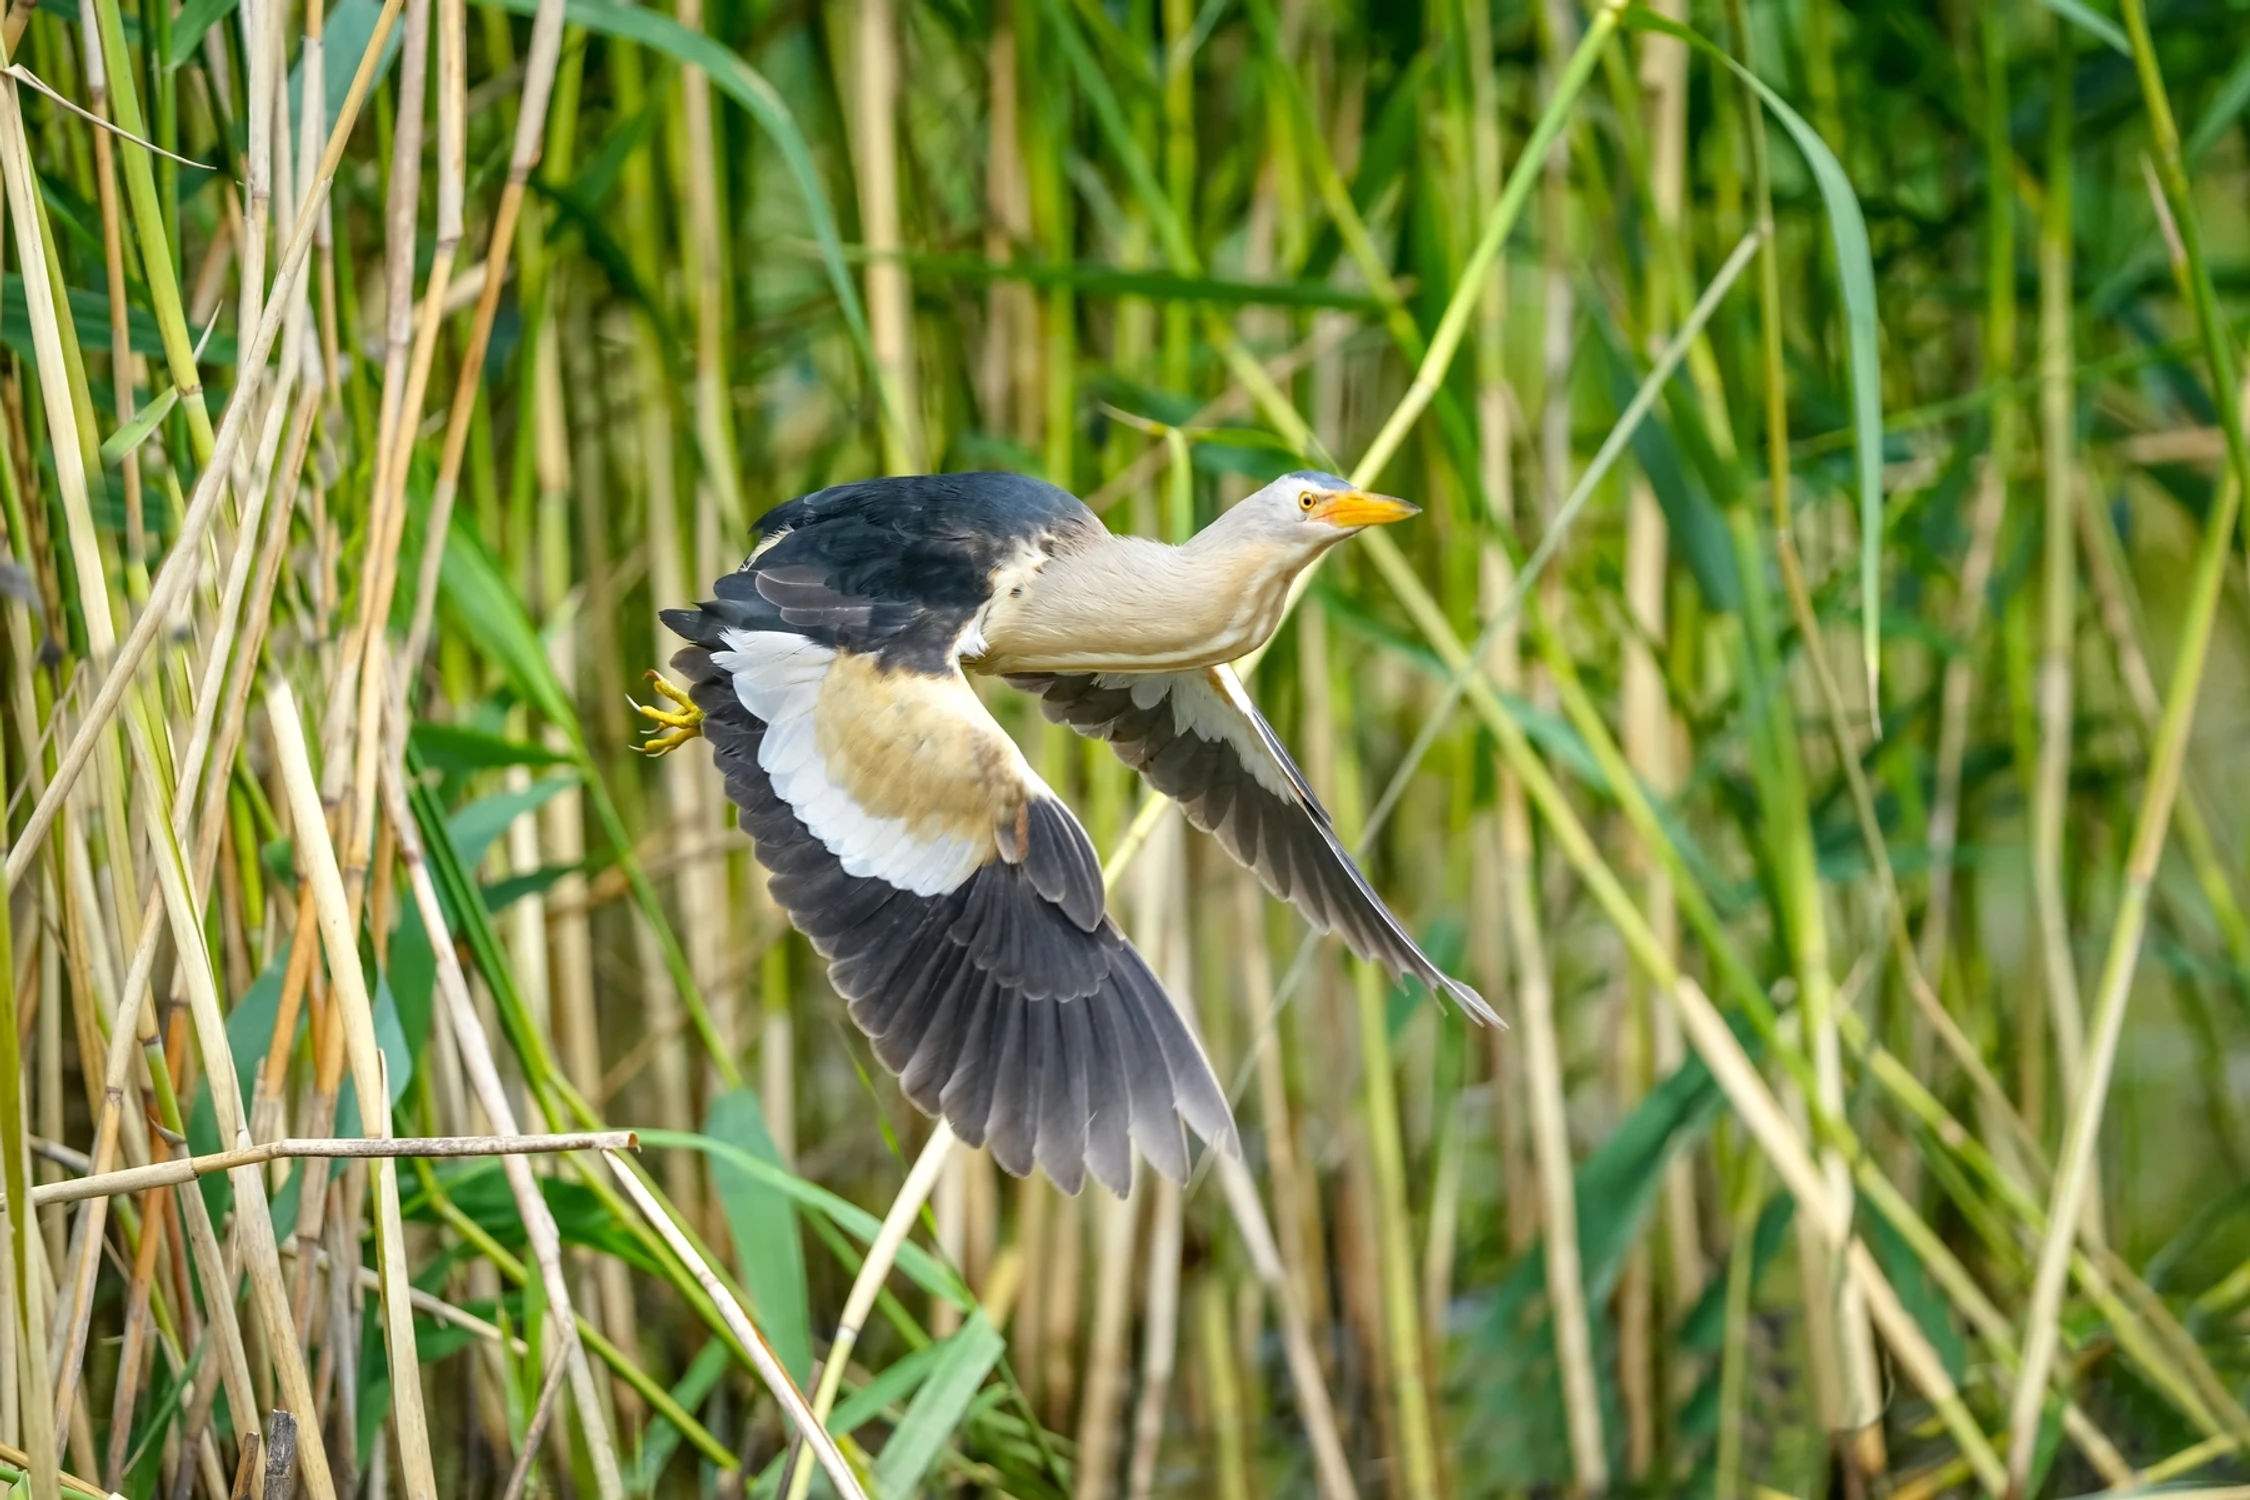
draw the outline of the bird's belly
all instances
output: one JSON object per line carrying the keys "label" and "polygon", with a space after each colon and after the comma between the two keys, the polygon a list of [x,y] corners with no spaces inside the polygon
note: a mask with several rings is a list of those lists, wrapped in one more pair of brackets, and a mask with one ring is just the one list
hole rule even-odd
{"label": "bird's belly", "polygon": [[979,657],[963,663],[987,674],[1046,672],[1167,672],[1195,670],[1234,661],[1266,640],[1278,623],[1278,602],[1246,597],[1221,619],[1137,619],[1128,624],[1109,624],[1068,631],[992,630]]}

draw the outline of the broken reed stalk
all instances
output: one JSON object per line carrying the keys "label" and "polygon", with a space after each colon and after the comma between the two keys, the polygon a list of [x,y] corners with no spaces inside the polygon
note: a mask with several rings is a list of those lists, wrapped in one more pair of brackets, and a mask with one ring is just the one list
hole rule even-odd
{"label": "broken reed stalk", "polygon": [[183,1158],[141,1167],[39,1185],[32,1190],[31,1200],[36,1208],[101,1196],[114,1196],[189,1182],[206,1175],[286,1159],[363,1159],[409,1157],[451,1158],[554,1153],[584,1150],[637,1150],[637,1138],[632,1131],[599,1131],[511,1137],[461,1136],[438,1137],[282,1139],[237,1150]]}

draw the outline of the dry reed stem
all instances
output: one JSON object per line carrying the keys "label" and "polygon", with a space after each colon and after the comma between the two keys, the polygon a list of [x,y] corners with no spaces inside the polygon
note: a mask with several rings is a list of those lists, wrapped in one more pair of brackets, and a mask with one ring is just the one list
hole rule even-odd
{"label": "dry reed stem", "polygon": [[1668,989],[1681,1008],[1684,1029],[1743,1123],[1798,1204],[1798,1212],[1816,1227],[1828,1246],[1841,1254],[1848,1273],[1867,1301],[1868,1310],[1909,1377],[1939,1411],[1982,1485],[1996,1494],[2004,1487],[2006,1472],[1963,1404],[1943,1366],[1848,1221],[1839,1219],[1820,1170],[1715,1007],[1692,979],[1678,975]]}
{"label": "dry reed stem", "polygon": [[[1746,670],[1764,682],[1766,728],[1752,731],[1760,799],[1773,826],[1775,878],[1786,890],[1776,914],[1788,935],[1812,1065],[1811,1102],[1829,1119],[1842,1118],[1844,1093],[1828,926],[1821,895],[1801,754],[1789,727],[1789,698],[1750,515],[1745,509],[1729,516],[1743,592]],[[1807,1329],[1822,1420],[1850,1470],[1879,1475],[1886,1464],[1880,1427],[1881,1381],[1865,1310],[1839,1259],[1823,1261],[1809,1244],[1804,1286]],[[1744,72],[1734,80],[1748,145],[1753,211],[1764,244],[1759,262],[1759,318],[1770,523],[1786,589],[1794,600],[1804,592],[1793,543],[1787,366],[1785,358],[1780,253],[1775,234],[1763,104]],[[1817,1143],[1821,1171],[1837,1216],[1848,1223],[1853,1212],[1850,1169],[1833,1141]],[[1731,0],[1727,8],[1732,49],[1745,69],[1755,65],[1744,0]],[[1870,861],[1888,869],[1870,800],[1855,798],[1863,833],[1873,833]],[[1857,755],[1838,708],[1830,718],[1848,780],[1858,772]],[[1869,716],[1879,736],[1878,663],[1871,634],[1866,670]],[[1818,678],[1826,668],[1808,599],[1799,620]],[[1909,972],[1913,963],[1900,920],[1891,928]],[[1832,1255],[1841,1255],[1841,1241],[1824,1235]]]}
{"label": "dry reed stem", "polygon": [[[0,80],[0,165],[20,265],[26,272],[20,280],[32,329],[36,366],[90,652],[98,671],[115,657],[116,641],[108,590],[101,572],[101,555],[88,501],[83,442],[73,422],[74,405],[57,318],[67,316],[67,309],[58,309],[53,282],[35,269],[46,266],[47,252],[41,232],[39,198],[14,78]],[[11,852],[11,866],[17,856],[34,854],[39,833],[28,828]],[[92,716],[79,733],[91,742]],[[54,799],[57,777],[51,780],[47,800]],[[19,874],[8,881],[11,892]]]}
{"label": "dry reed stem", "polygon": [[515,1463],[502,1493],[502,1500],[521,1500],[530,1481],[538,1449],[543,1440],[560,1391],[565,1382],[568,1360],[559,1353],[550,1363],[544,1378]]}
{"label": "dry reed stem", "polygon": [[847,1500],[867,1500],[866,1493],[835,1444],[769,1346],[733,1296],[651,1192],[615,1152],[605,1151],[601,1156],[640,1212],[714,1303],[727,1327],[749,1354],[754,1368],[803,1441],[810,1445],[830,1481]]}
{"label": "dry reed stem", "polygon": [[[408,369],[414,326],[413,290],[430,0],[407,0],[389,194],[385,216],[386,352],[357,625],[346,645],[323,731],[324,746],[335,733],[356,733],[337,850],[345,896],[347,924],[356,931],[366,894],[375,821],[379,756],[382,752],[387,679],[378,664],[384,651],[406,517],[404,471],[419,413]],[[450,256],[440,255],[431,268],[438,279],[449,274]]]}
{"label": "dry reed stem", "polygon": [[[1619,716],[1622,746],[1629,765],[1658,796],[1668,799],[1677,793],[1686,732],[1673,713],[1657,654],[1671,638],[1666,582],[1670,552],[1668,527],[1651,484],[1644,474],[1632,482],[1628,499],[1624,603],[1634,628],[1622,634]],[[1675,38],[1649,34],[1639,38],[1638,81],[1646,102],[1651,159],[1649,192],[1659,233],[1671,251],[1648,272],[1646,321],[1651,339],[1664,336],[1672,322],[1668,293],[1686,290],[1672,285],[1686,195],[1688,48]],[[1631,1411],[1628,1472],[1636,1481],[1648,1479],[1665,1394],[1654,1389],[1659,1316],[1653,1259],[1645,1246],[1630,1261],[1620,1299],[1621,1385]],[[1692,1165],[1681,1158],[1663,1172],[1661,1233],[1672,1307],[1690,1307],[1700,1292],[1701,1248],[1697,1231]],[[1671,1074],[1685,1054],[1676,1015],[1644,992],[1637,995],[1625,1066],[1628,1098],[1641,1094],[1650,1079]],[[1643,901],[1659,946],[1677,959],[1679,919],[1669,870],[1643,846]],[[1673,20],[1685,20],[1685,0],[1659,0],[1655,11]]]}
{"label": "dry reed stem", "polygon": [[1960,1025],[1944,1005],[1928,977],[1905,924],[1905,906],[1879,822],[1873,790],[1861,761],[1862,753],[1840,685],[1824,649],[1813,600],[1790,528],[1776,527],[1775,544],[1778,567],[1836,751],[1839,768],[1847,784],[1859,832],[1878,882],[1878,894],[1892,950],[1918,1013],[1970,1081],[1992,1118],[2007,1128],[2018,1149],[2035,1162],[2043,1157],[2043,1148]]}
{"label": "dry reed stem", "polygon": [[[0,1239],[0,1278],[5,1278],[7,1342],[13,1345],[10,1374],[15,1376],[12,1407],[21,1427],[29,1458],[29,1491],[36,1500],[56,1500],[60,1492],[60,1459],[52,1413],[53,1393],[46,1338],[47,1271],[34,1262],[43,1246],[33,1215],[24,1209],[29,1190],[30,1171],[19,1024],[12,909],[0,901],[0,1154],[0,1176],[9,1208],[4,1239]],[[0,753],[0,779],[4,779],[5,755]]]}
{"label": "dry reed stem", "polygon": [[1208,1272],[1199,1279],[1196,1296],[1197,1343],[1202,1356],[1204,1392],[1209,1424],[1215,1438],[1218,1500],[1250,1500],[1251,1493],[1246,1443],[1244,1399],[1228,1317],[1224,1277]]}
{"label": "dry reed stem", "polygon": [[[105,129],[96,129],[92,141],[110,318],[110,352],[115,415],[120,427],[131,421],[135,401],[121,222],[112,144]],[[120,464],[126,525],[124,553],[129,591],[145,591],[146,539],[138,452],[128,451]],[[81,32],[91,119],[107,125],[108,101],[98,31],[90,0],[81,0]]]}
{"label": "dry reed stem", "polygon": [[[1988,191],[1988,301],[1982,332],[1983,375],[1989,384],[2012,378],[2016,336],[2015,205],[2008,186],[2013,155],[2008,108],[2006,29],[1996,9],[1982,11],[1977,28],[1983,89]],[[1966,649],[1949,657],[1941,687],[1941,714],[1929,834],[1931,877],[1919,950],[1922,972],[1942,977],[1947,954],[1962,787],[1975,673],[1974,654]],[[1980,631],[2007,503],[2009,471],[2015,452],[2018,415],[2014,400],[2003,398],[1993,408],[1989,455],[1980,472],[1969,545],[1964,558],[1955,631],[1963,642],[1975,640]]]}
{"label": "dry reed stem", "polygon": [[[94,1500],[115,1500],[112,1492],[94,1483],[64,1471],[59,1476],[61,1488],[66,1491],[90,1497]],[[32,1460],[24,1450],[8,1443],[0,1443],[0,1460],[20,1471],[29,1471]]]}
{"label": "dry reed stem", "polygon": [[[1149,1180],[1149,1225],[1138,1268],[1142,1273],[1140,1377],[1130,1412],[1125,1491],[1128,1500],[1147,1500],[1152,1490],[1176,1363],[1185,1199],[1179,1185],[1160,1175]],[[1162,819],[1134,868],[1127,933],[1159,980],[1170,1004],[1195,1031],[1192,960],[1186,929],[1185,819],[1175,815]],[[1174,36],[1186,29],[1180,0],[1168,0],[1167,17]],[[1185,442],[1176,444],[1175,482],[1185,474]],[[1175,528],[1185,518],[1174,514]]]}
{"label": "dry reed stem", "polygon": [[[389,1136],[389,1097],[343,879],[327,836],[324,812],[292,696],[284,681],[269,681],[265,701],[276,753],[292,812],[297,851],[317,914],[328,962],[331,1002],[338,1008],[364,1132],[377,1140]],[[377,1156],[372,1174],[376,1195],[379,1268],[384,1281],[382,1301],[386,1316],[386,1347],[392,1368],[393,1411],[405,1484],[410,1500],[436,1500],[436,1484],[420,1382],[420,1363],[413,1334],[395,1160]],[[371,643],[370,673],[380,685],[382,657],[379,637]],[[231,1176],[256,1178],[256,1167],[236,1167]]]}
{"label": "dry reed stem", "polygon": [[[1096,1295],[1076,1436],[1077,1453],[1073,1500],[1108,1500],[1114,1489],[1119,1419],[1127,1388],[1126,1347],[1132,1308],[1132,1252],[1136,1237],[1139,1203],[1136,1192],[1125,1197],[1100,1199]],[[1135,1186],[1143,1176],[1136,1158]]]}
{"label": "dry reed stem", "polygon": [[[900,72],[898,24],[892,0],[859,0],[854,41],[853,154],[866,252],[867,312],[880,392],[879,422],[886,471],[892,474],[918,473],[925,467],[914,365],[911,282],[897,253],[901,246],[896,114]],[[701,89],[704,118],[699,139],[695,113],[689,114],[690,146],[709,150],[708,84],[696,78],[687,87]],[[691,215],[698,244],[702,243],[704,221],[699,213]],[[699,428],[703,397],[698,383]]]}
{"label": "dry reed stem", "polygon": [[[232,622],[238,617],[249,558],[266,494],[264,482],[277,439],[280,389],[260,451],[259,478],[246,507],[194,713],[183,765],[179,766],[171,816],[181,838],[196,829],[195,884],[207,887],[220,840],[216,803],[224,793],[225,775],[201,782],[207,763],[230,764],[240,736],[250,681],[267,621],[266,605],[276,579],[277,553],[287,530],[288,505],[276,504],[264,538],[251,628],[239,640]],[[166,908],[151,899],[120,1002],[119,1019],[107,1054],[91,1171],[108,1171],[117,1146],[117,1113],[123,1106],[135,1030],[139,1027]],[[71,1278],[67,1339],[57,1370],[59,1412],[67,1417],[88,1332],[97,1259],[82,1249]],[[290,483],[302,461],[310,407],[302,405],[297,414],[299,438],[283,483]],[[98,1202],[88,1212],[84,1243],[99,1245],[107,1202]],[[200,814],[192,825],[185,820],[201,784]],[[226,673],[229,644],[238,646],[230,681]],[[218,720],[218,704],[228,705],[224,721]]]}
{"label": "dry reed stem", "polygon": [[[162,816],[157,757],[137,716],[126,719],[142,775],[144,820],[155,859],[163,909],[171,926],[180,975],[188,994],[190,1019],[202,1057],[221,1139],[241,1139],[240,1095],[203,932],[203,923],[171,823]],[[255,1225],[264,1223],[269,1243],[271,1231],[261,1178],[252,1169],[247,1190],[241,1173],[233,1174],[236,1196],[236,1233],[248,1242],[247,1268],[254,1288],[268,1281],[278,1288],[278,1262],[259,1248]],[[230,1300],[215,1298],[210,1311],[218,1328],[230,1403],[245,1413],[256,1412]],[[211,1286],[231,1286],[201,1194],[191,1190],[180,1195],[200,1276]],[[184,1127],[174,1103],[167,1110],[166,1128],[177,1131]],[[278,1362],[286,1369],[296,1349],[292,1342],[277,1353]],[[120,1010],[113,1023],[121,1032],[132,1025],[133,1017]],[[329,1500],[323,1472],[315,1484],[315,1500]],[[286,1322],[266,1322],[267,1333],[287,1328]],[[160,1100],[168,1095],[169,1080],[159,1078]],[[291,1403],[309,1410],[309,1398],[300,1400]],[[273,1307],[261,1309],[270,1321]],[[162,1073],[160,1061],[151,1072]]]}
{"label": "dry reed stem", "polygon": [[247,202],[239,260],[241,274],[240,315],[243,325],[256,327],[262,307],[266,245],[273,192],[273,130],[281,47],[282,7],[278,0],[250,0],[238,10],[246,66]]}
{"label": "dry reed stem", "polygon": [[[395,535],[403,535],[407,479],[440,328],[448,311],[452,270],[462,236],[466,138],[466,0],[438,0],[438,77],[437,221],[431,268],[419,309],[393,308],[394,340],[402,323],[412,331],[411,352],[407,355],[405,385],[388,453],[377,455],[383,505],[397,517]],[[420,661],[418,642],[395,677],[392,734],[402,742],[405,734],[404,694]],[[381,593],[386,613],[397,578],[397,542],[394,536],[381,570]],[[403,215],[407,225],[405,292],[410,297],[413,251],[412,204]],[[425,537],[425,555],[442,553],[443,534],[432,527]],[[365,752],[358,769],[371,783],[378,773]],[[372,821],[374,791],[368,787],[363,805]]]}
{"label": "dry reed stem", "polygon": [[1539,1190],[1545,1279],[1564,1394],[1574,1472],[1584,1493],[1600,1493],[1608,1484],[1607,1467],[1579,1247],[1574,1181],[1563,1092],[1563,1066],[1556,1031],[1553,988],[1538,911],[1538,876],[1530,822],[1519,793],[1503,802],[1501,813],[1503,881],[1509,948],[1515,959],[1515,996],[1521,1029],[1522,1079],[1527,1087],[1534,1160]]}
{"label": "dry reed stem", "polygon": [[1127,1500],[1149,1500],[1154,1493],[1155,1475],[1176,1361],[1184,1206],[1180,1185],[1159,1175],[1152,1180],[1152,1218],[1145,1261],[1146,1280],[1142,1301],[1143,1337],[1140,1386],[1134,1403],[1126,1489]]}

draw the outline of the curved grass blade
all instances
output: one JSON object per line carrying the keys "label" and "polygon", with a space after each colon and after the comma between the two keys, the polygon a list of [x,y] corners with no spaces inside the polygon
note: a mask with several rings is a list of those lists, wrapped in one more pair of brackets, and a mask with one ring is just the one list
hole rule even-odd
{"label": "curved grass blade", "polygon": [[1882,438],[1879,338],[1875,284],[1867,228],[1857,197],[1837,160],[1817,132],[1772,89],[1723,50],[1689,28],[1635,5],[1627,13],[1626,24],[1672,36],[1724,65],[1752,87],[1788,133],[1812,171],[1828,217],[1844,302],[1861,526],[1860,567],[1863,657],[1871,710],[1879,702],[1880,650],[1880,553],[1883,529]]}
{"label": "curved grass blade", "polygon": [[2123,29],[2115,22],[2100,14],[2082,0],[2040,0],[2041,4],[2057,16],[2087,32],[2121,55],[2131,57],[2130,43]]}
{"label": "curved grass blade", "polygon": [[209,29],[233,13],[240,0],[191,0],[172,22],[168,49],[164,61],[166,67],[176,69],[194,57]]}

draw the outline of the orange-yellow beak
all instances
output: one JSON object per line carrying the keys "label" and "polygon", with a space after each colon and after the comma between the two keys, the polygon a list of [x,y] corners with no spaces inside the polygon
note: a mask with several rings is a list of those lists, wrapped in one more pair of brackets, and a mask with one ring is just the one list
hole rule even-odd
{"label": "orange-yellow beak", "polygon": [[1397,498],[1354,490],[1329,494],[1314,506],[1310,516],[1341,528],[1359,528],[1396,522],[1420,514],[1419,507]]}

